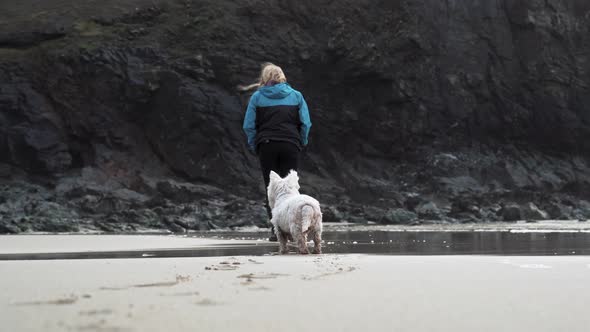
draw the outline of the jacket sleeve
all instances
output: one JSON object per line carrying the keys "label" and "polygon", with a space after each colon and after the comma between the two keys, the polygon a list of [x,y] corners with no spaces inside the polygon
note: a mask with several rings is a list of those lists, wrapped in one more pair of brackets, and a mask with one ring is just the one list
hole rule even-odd
{"label": "jacket sleeve", "polygon": [[301,142],[304,147],[308,144],[308,137],[310,130],[312,124],[311,124],[309,112],[306,102],[301,94],[301,99],[299,107],[299,116],[301,124],[300,132]]}
{"label": "jacket sleeve", "polygon": [[255,151],[256,145],[255,147],[256,127],[256,107],[255,100],[258,98],[256,93],[251,96],[249,101],[243,124],[243,129],[246,134],[247,138],[247,143],[250,150]]}

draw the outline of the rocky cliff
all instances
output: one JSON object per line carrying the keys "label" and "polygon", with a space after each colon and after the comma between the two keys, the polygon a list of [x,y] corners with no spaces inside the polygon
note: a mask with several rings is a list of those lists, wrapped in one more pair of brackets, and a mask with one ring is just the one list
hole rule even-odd
{"label": "rocky cliff", "polygon": [[471,1],[405,0],[283,0],[222,1],[218,0],[42,1],[1,2],[0,8],[0,232],[85,230],[128,231],[151,228],[179,231],[265,224],[262,181],[256,158],[247,151],[241,127],[247,96],[239,95],[234,86],[255,80],[261,63],[268,60],[282,66],[291,84],[306,96],[313,122],[310,144],[302,156],[302,191],[316,196],[323,204],[326,221],[401,223],[435,221],[458,222],[555,218],[584,220],[590,216],[590,38],[590,2],[583,0],[475,0]]}

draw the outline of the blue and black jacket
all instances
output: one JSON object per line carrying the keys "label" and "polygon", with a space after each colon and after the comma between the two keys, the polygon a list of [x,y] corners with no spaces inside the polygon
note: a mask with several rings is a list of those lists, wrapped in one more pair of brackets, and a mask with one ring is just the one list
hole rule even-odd
{"label": "blue and black jacket", "polygon": [[249,148],[254,151],[259,144],[264,141],[282,141],[291,142],[297,145],[300,149],[308,144],[308,137],[311,125],[309,113],[307,105],[301,93],[293,88],[287,83],[280,83],[272,86],[261,87],[251,96],[244,119],[243,128],[247,136],[248,144]]}

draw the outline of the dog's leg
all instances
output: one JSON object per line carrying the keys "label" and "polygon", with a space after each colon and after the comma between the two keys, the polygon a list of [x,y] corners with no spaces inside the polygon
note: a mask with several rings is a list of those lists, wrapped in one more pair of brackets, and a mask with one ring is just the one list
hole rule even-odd
{"label": "dog's leg", "polygon": [[307,247],[307,236],[310,230],[310,224],[311,226],[314,211],[312,206],[308,205],[304,205],[300,211],[300,217],[298,218],[299,222],[292,233],[294,233],[297,238],[298,245],[300,254],[309,254],[309,251]]}
{"label": "dog's leg", "polygon": [[314,247],[313,253],[316,254],[320,254],[322,253],[321,244],[321,230],[315,230],[313,235]]}
{"label": "dog's leg", "polygon": [[288,239],[287,234],[278,229],[278,227],[276,227],[275,230],[280,245],[280,249],[279,253],[282,254],[288,254],[288,250],[287,243]]}
{"label": "dog's leg", "polygon": [[304,233],[300,224],[291,224],[290,230],[291,234],[293,237],[298,246],[299,253],[302,254],[309,254],[309,252],[307,248],[307,244],[305,239],[306,237]]}
{"label": "dog's leg", "polygon": [[305,234],[299,230],[298,231],[295,237],[296,237],[300,254],[309,254],[309,251],[307,247],[306,234]]}

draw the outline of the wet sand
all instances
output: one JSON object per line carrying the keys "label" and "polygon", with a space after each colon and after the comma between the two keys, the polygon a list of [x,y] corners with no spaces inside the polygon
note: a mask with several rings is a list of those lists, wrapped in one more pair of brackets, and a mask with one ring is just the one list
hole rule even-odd
{"label": "wet sand", "polygon": [[58,252],[62,253],[77,252],[116,251],[152,249],[169,249],[192,248],[254,243],[252,241],[230,240],[226,240],[207,238],[191,238],[179,236],[167,235],[40,235],[0,235],[0,254],[31,253],[47,253]]}
{"label": "wet sand", "polygon": [[[332,225],[323,232],[324,254],[369,254],[392,255],[514,255],[526,256],[547,255],[590,255],[590,232],[583,230],[571,230],[555,229],[551,231],[533,229],[526,232],[509,230],[497,231],[475,231],[466,229],[454,231],[437,231],[421,229],[417,231],[404,230],[400,231],[395,228],[375,228],[348,226],[348,231],[338,230]],[[116,259],[123,259],[153,257],[162,258],[233,256],[262,256],[277,253],[277,243],[267,242],[268,230],[248,229],[249,230],[197,233],[174,236],[165,234],[152,235],[9,235],[0,237],[0,260]]]}
{"label": "wet sand", "polygon": [[21,261],[0,261],[0,317],[4,331],[302,331],[306,330],[343,331],[585,331],[590,324],[586,306],[590,301],[590,256],[509,256],[379,256],[355,255],[214,257]]}

